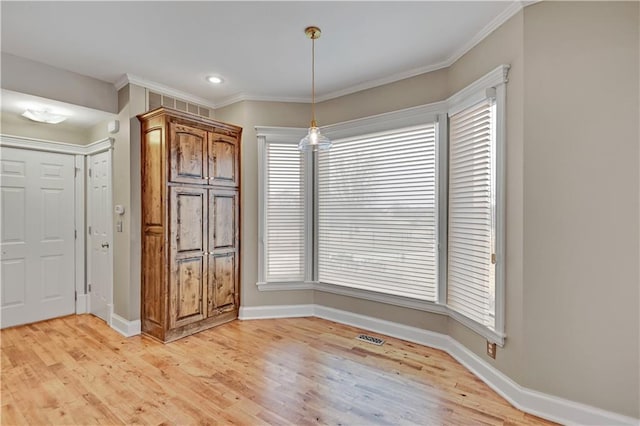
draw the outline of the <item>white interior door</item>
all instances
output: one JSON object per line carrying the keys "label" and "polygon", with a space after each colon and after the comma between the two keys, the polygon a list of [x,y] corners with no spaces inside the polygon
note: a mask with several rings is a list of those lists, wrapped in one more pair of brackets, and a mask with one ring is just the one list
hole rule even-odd
{"label": "white interior door", "polygon": [[89,165],[88,224],[89,228],[88,243],[89,252],[88,267],[88,283],[90,312],[109,323],[112,309],[112,205],[111,196],[111,151],[107,151],[89,156]]}
{"label": "white interior door", "polygon": [[0,318],[2,328],[75,313],[74,253],[74,180],[75,168],[73,155],[1,147],[0,152],[0,201],[1,209],[0,228],[1,267]]}

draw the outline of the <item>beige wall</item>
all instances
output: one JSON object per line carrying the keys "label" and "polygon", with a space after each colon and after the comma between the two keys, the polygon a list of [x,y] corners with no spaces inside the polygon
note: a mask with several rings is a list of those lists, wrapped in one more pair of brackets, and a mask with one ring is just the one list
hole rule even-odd
{"label": "beige wall", "polygon": [[524,46],[525,58],[524,113],[524,334],[526,341],[524,360],[525,385],[538,390],[640,418],[639,287],[639,134],[639,2],[544,2],[525,8]]}
{"label": "beige wall", "polygon": [[[336,123],[426,104],[439,101],[447,98],[449,90],[447,81],[448,73],[447,69],[442,69],[374,88],[322,102],[317,105],[317,119],[320,126]],[[309,117],[306,122],[304,127],[308,127]]]}
{"label": "beige wall", "polygon": [[16,114],[1,114],[0,129],[0,134],[25,137],[44,140],[84,145],[94,141],[91,137],[91,131],[88,129],[62,123],[56,125],[34,122]]}
{"label": "beige wall", "polygon": [[513,17],[452,65],[448,71],[449,94],[452,94],[468,85],[500,64],[511,64],[507,86],[505,155],[506,153],[506,212],[505,235],[506,239],[505,256],[506,261],[505,274],[506,290],[505,326],[507,337],[504,347],[498,349],[496,360],[487,357],[485,339],[463,326],[453,319],[449,319],[448,334],[516,381],[521,382],[524,377],[524,370],[522,361],[524,352],[523,315],[523,192],[523,90],[525,72],[523,54],[523,13],[520,12]]}
{"label": "beige wall", "polygon": [[[114,312],[127,320],[136,320],[140,319],[141,275],[141,217],[140,126],[136,115],[146,111],[146,94],[144,88],[136,85],[127,85],[118,92],[120,130],[115,136],[113,159],[113,203],[123,205],[126,213],[122,216],[113,215],[114,243]],[[123,221],[122,232],[115,232],[117,221]]]}
{"label": "beige wall", "polygon": [[5,53],[1,54],[1,86],[5,89],[69,103],[112,113],[118,113],[117,92],[112,84],[89,77],[57,68],[48,65]]}
{"label": "beige wall", "polygon": [[113,246],[113,277],[114,313],[126,319],[132,320],[138,318],[130,317],[131,305],[129,294],[130,283],[129,274],[131,263],[140,263],[140,259],[131,259],[131,234],[130,229],[131,217],[140,216],[141,212],[131,208],[130,200],[131,188],[131,174],[136,172],[130,168],[130,142],[131,134],[129,122],[130,112],[130,89],[128,85],[118,91],[118,102],[119,106],[118,117],[120,124],[120,131],[114,136],[113,165],[113,205],[122,204],[127,212],[122,218],[123,224],[123,232],[116,232],[116,215],[112,215],[114,222],[113,227],[114,231]]}
{"label": "beige wall", "polygon": [[319,291],[314,291],[313,303],[358,314],[377,318],[383,320],[444,334],[447,334],[448,316],[383,303]]}

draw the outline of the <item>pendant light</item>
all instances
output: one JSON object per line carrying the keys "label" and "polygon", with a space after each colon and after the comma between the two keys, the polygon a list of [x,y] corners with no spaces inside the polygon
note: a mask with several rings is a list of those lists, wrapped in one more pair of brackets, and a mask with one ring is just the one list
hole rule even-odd
{"label": "pendant light", "polygon": [[322,135],[318,127],[315,118],[315,40],[319,38],[321,34],[321,30],[317,27],[311,26],[305,29],[306,36],[311,39],[312,43],[312,119],[308,133],[299,143],[298,148],[302,151],[311,151],[313,152],[327,150],[331,147],[331,141],[326,136]]}

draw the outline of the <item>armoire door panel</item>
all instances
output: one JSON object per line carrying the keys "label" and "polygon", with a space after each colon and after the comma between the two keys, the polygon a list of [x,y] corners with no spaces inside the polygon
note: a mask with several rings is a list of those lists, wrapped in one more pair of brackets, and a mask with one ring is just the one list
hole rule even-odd
{"label": "armoire door panel", "polygon": [[203,254],[207,249],[206,243],[207,229],[207,189],[177,186],[171,187],[171,240],[174,247],[173,253],[177,255],[197,252]]}
{"label": "armoire door panel", "polygon": [[210,184],[230,186],[238,186],[237,177],[239,172],[238,167],[238,154],[237,150],[238,146],[237,139],[229,136],[216,133],[209,133],[209,166]]}
{"label": "armoire door panel", "polygon": [[170,181],[181,183],[202,184],[208,184],[207,165],[207,133],[200,129],[172,122],[170,122],[170,129],[171,161]]}
{"label": "armoire door panel", "polygon": [[238,195],[236,191],[222,190],[209,190],[209,250],[214,253],[218,253],[221,250],[225,252],[232,250],[236,250],[239,236],[237,231],[238,215]]}
{"label": "armoire door panel", "polygon": [[204,319],[206,314],[203,311],[203,301],[206,297],[206,279],[207,273],[204,256],[200,256],[178,259],[176,259],[172,265],[172,273],[170,286],[171,300],[171,305],[170,314],[172,327],[181,326]]}
{"label": "armoire door panel", "polygon": [[145,132],[143,139],[143,167],[145,171],[143,174],[142,191],[142,198],[145,205],[143,220],[144,225],[149,226],[162,226],[163,217],[164,217],[162,209],[163,205],[164,173],[163,147],[161,143],[163,131],[161,127],[157,127]]}
{"label": "armoire door panel", "polygon": [[236,254],[232,252],[220,255],[213,255],[209,257],[209,316],[216,315],[234,309],[237,305],[237,269]]}
{"label": "armoire door panel", "polygon": [[143,290],[143,312],[142,316],[146,321],[150,321],[158,325],[162,324],[163,318],[165,296],[163,293],[163,288],[161,284],[163,281],[163,269],[156,266],[164,263],[164,239],[162,233],[153,233],[147,232],[144,237],[143,270],[143,280],[142,284]]}

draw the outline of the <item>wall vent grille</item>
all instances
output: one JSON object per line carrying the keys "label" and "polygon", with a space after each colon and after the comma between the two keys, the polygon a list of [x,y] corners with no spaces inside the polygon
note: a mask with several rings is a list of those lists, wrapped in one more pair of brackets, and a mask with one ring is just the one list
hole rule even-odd
{"label": "wall vent grille", "polygon": [[148,110],[150,111],[162,106],[197,115],[207,118],[214,118],[210,115],[212,111],[211,108],[205,107],[155,92],[148,91]]}
{"label": "wall vent grille", "polygon": [[385,340],[377,337],[371,336],[365,334],[361,334],[356,337],[356,339],[369,343],[380,346],[384,344]]}

